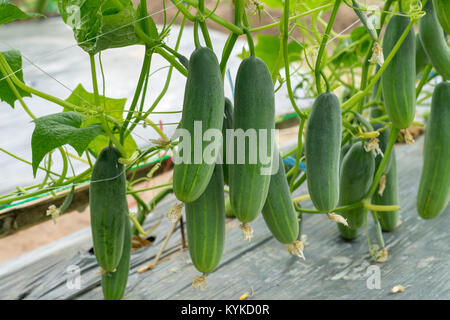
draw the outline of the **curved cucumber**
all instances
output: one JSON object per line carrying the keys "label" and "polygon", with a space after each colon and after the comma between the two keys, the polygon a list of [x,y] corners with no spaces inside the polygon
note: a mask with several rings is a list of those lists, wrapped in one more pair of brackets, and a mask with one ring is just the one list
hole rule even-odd
{"label": "curved cucumber", "polygon": [[187,236],[190,255],[193,263],[197,270],[203,273],[208,273],[214,270],[219,263],[224,249],[225,227],[225,210],[224,193],[223,172],[220,164],[216,164],[213,174],[205,191],[196,201],[185,203]]}
{"label": "curved cucumber", "polygon": [[449,34],[450,36],[450,1],[446,0],[432,0],[434,8],[435,8],[437,17],[441,26],[448,36]]}
{"label": "curved cucumber", "polygon": [[105,300],[120,300],[123,296],[126,286],[128,278],[130,261],[130,257],[132,244],[131,233],[131,229],[129,221],[125,221],[125,233],[123,250],[121,258],[118,266],[116,271],[112,273],[106,273],[102,275],[102,279],[101,283],[104,296]]}
{"label": "curved cucumber", "polygon": [[[361,142],[358,142],[353,145],[344,158],[342,165],[340,180],[340,189],[339,206],[342,206],[352,204],[361,201],[368,191],[372,182],[375,169],[375,162],[371,152],[366,152]],[[347,219],[349,227],[339,224],[338,227],[343,237],[349,239],[356,237],[358,229],[360,228],[363,222],[364,207],[359,207],[342,212],[342,216]],[[354,230],[346,230],[350,228]]]}
{"label": "curved cucumber", "polygon": [[427,14],[419,20],[419,35],[424,49],[435,70],[446,80],[450,80],[450,48],[447,43],[446,37],[442,28],[438,21],[433,5],[433,1],[427,1],[424,10]]}
{"label": "curved cucumber", "polygon": [[318,96],[313,105],[309,116],[307,124],[305,144],[306,156],[306,169],[308,190],[312,201],[315,207],[319,210],[325,212],[330,212],[337,206],[339,198],[339,177],[341,137],[342,125],[341,110],[338,98],[332,93],[323,93]]}
{"label": "curved cucumber", "polygon": [[417,200],[417,208],[420,216],[425,219],[431,219],[440,215],[448,205],[450,198],[450,82],[442,82],[435,87],[432,98],[431,110],[425,133],[424,152],[424,158]]}
{"label": "curved cucumber", "polygon": [[226,154],[227,139],[226,130],[229,129],[233,129],[233,106],[231,101],[227,98],[225,98],[224,115],[222,131],[223,140],[222,155],[222,161],[223,159],[222,165],[224,177],[224,183],[229,186],[228,179],[229,171],[228,166],[226,162],[227,152]]}
{"label": "curved cucumber", "polygon": [[[175,163],[173,178],[174,193],[180,201],[187,202],[197,199],[203,192],[206,188],[214,170],[215,160],[210,163],[204,160],[203,153],[206,148],[211,142],[203,140],[203,134],[209,129],[222,130],[224,109],[224,102],[223,83],[218,61],[216,56],[212,50],[208,48],[201,47],[196,49],[192,54],[189,61],[188,75],[185,90],[181,127],[190,133],[190,141],[186,143],[190,148],[189,153],[186,157],[187,161],[181,161],[181,163]],[[193,129],[197,127],[197,132]],[[181,140],[180,145],[184,143]],[[201,123],[201,131],[199,126]]]}
{"label": "curved cucumber", "polygon": [[[416,72],[415,67],[415,37],[412,28],[393,58],[381,76],[381,82],[386,111],[394,126],[400,129],[409,127],[414,119],[416,102],[415,87]],[[410,19],[407,17],[394,15],[388,22],[383,40],[383,55],[387,57],[409,24]]]}
{"label": "curved cucumber", "polygon": [[[240,65],[235,82],[234,112],[233,117],[235,134],[234,143],[234,164],[229,165],[230,193],[231,205],[239,221],[246,223],[253,221],[262,210],[267,196],[271,176],[270,172],[272,157],[272,143],[274,139],[273,132],[275,128],[274,91],[271,75],[266,64],[260,59],[252,56],[243,60]],[[264,143],[267,147],[264,153],[262,147]],[[266,140],[262,134],[263,130],[266,134]],[[249,134],[245,138],[244,134]]]}
{"label": "curved cucumber", "polygon": [[[390,168],[386,175],[386,179],[384,193],[380,196],[377,191],[372,198],[372,203],[378,205],[398,205],[398,187],[397,166],[395,152],[392,148],[390,160],[391,162]],[[391,211],[389,212],[376,212],[383,231],[389,232],[393,230],[397,227],[399,219],[399,211]]]}
{"label": "curved cucumber", "polygon": [[277,173],[271,177],[268,195],[267,196],[266,201],[262,210],[262,214],[266,224],[271,232],[278,241],[285,244],[289,244],[297,240],[299,232],[299,227],[297,215],[292,202],[291,195],[285,173],[283,162],[281,156],[279,154],[275,155],[279,158],[279,167]]}
{"label": "curved cucumber", "polygon": [[108,272],[113,272],[117,267],[122,256],[125,228],[125,222],[127,219],[128,207],[126,197],[126,185],[124,167],[117,161],[121,156],[119,151],[114,147],[107,146],[100,153],[93,168],[89,193],[91,226],[94,250],[97,260],[102,269]]}

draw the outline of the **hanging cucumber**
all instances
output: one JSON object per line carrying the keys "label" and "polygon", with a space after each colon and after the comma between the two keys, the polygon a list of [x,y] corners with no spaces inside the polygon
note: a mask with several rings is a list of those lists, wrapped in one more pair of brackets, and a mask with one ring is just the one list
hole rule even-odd
{"label": "hanging cucumber", "polygon": [[[215,162],[207,163],[203,157],[203,153],[207,147],[212,142],[203,140],[203,134],[209,129],[216,129],[220,132],[222,129],[224,110],[224,100],[223,83],[218,61],[216,56],[212,50],[204,47],[200,47],[193,52],[189,60],[189,65],[183,105],[182,120],[180,128],[187,130],[190,134],[190,143],[185,143],[190,146],[190,150],[182,150],[183,155],[179,154],[179,158],[187,158],[175,164],[174,169],[173,180],[174,192],[179,201],[189,202],[198,198],[204,191],[208,184],[214,170]],[[188,155],[183,153],[188,151]]]}
{"label": "hanging cucumber", "polygon": [[[243,60],[240,65],[235,82],[234,110],[233,121],[235,133],[238,137],[233,139],[234,143],[234,165],[229,165],[230,199],[232,208],[238,220],[245,224],[254,220],[261,211],[267,196],[271,176],[270,175],[272,147],[273,130],[275,129],[274,112],[274,90],[271,75],[267,66],[261,59],[252,56]],[[262,143],[267,145],[265,155],[269,159],[262,159],[261,154]],[[249,137],[253,135],[255,140],[243,137],[245,133],[249,133]],[[266,138],[262,135],[262,129],[267,133]]]}
{"label": "hanging cucumber", "polygon": [[[381,76],[381,82],[386,111],[394,126],[400,129],[409,127],[414,120],[416,99],[415,92],[415,81],[416,77],[415,62],[415,37],[412,28],[393,58]],[[393,15],[389,21],[386,28],[383,40],[383,53],[386,58],[388,56],[407,27],[410,20],[408,17]]]}
{"label": "hanging cucumber", "polygon": [[314,205],[319,211],[330,212],[337,206],[339,198],[339,178],[340,156],[342,123],[340,103],[337,97],[332,93],[327,92],[319,95],[313,105],[308,120],[307,124],[305,144],[306,158],[306,169],[308,189],[312,201]]}
{"label": "hanging cucumber", "polygon": [[419,35],[424,49],[435,70],[446,80],[450,80],[450,48],[448,44],[442,28],[437,19],[435,10],[434,9],[432,0],[427,2],[423,10],[427,13],[419,21]]}
{"label": "hanging cucumber", "polygon": [[[375,163],[374,158],[371,152],[366,152],[361,142],[356,142],[347,153],[343,160],[340,179],[340,189],[339,206],[343,206],[355,203],[361,201],[368,191],[373,180],[375,168]],[[363,223],[363,218],[364,209],[362,206],[357,208],[352,209],[342,212],[342,216],[347,220],[348,227],[338,222],[339,231],[344,238],[348,239],[352,239],[356,237],[359,229]]]}
{"label": "hanging cucumber", "polygon": [[120,300],[123,296],[126,286],[128,278],[130,261],[130,257],[132,245],[131,232],[131,228],[128,219],[126,219],[125,224],[125,229],[123,250],[121,258],[118,266],[116,271],[112,273],[103,273],[102,278],[101,284],[105,300]]}
{"label": "hanging cucumber", "polygon": [[187,236],[190,255],[193,263],[197,270],[205,274],[211,272],[216,268],[220,261],[224,247],[225,229],[225,208],[224,195],[223,170],[220,164],[216,164],[213,174],[205,191],[199,198],[191,202],[185,203]]}
{"label": "hanging cucumber", "polygon": [[446,0],[433,0],[433,5],[435,9],[436,14],[440,24],[447,35],[450,35],[450,1]]}
{"label": "hanging cucumber", "polygon": [[223,141],[223,148],[222,157],[223,161],[222,165],[224,177],[224,183],[229,186],[228,180],[228,176],[229,172],[227,163],[226,162],[226,147],[227,143],[226,132],[227,129],[233,129],[233,106],[231,101],[227,98],[225,98],[224,115],[222,131]]}
{"label": "hanging cucumber", "polygon": [[128,218],[128,207],[126,197],[126,184],[124,166],[117,161],[121,156],[120,152],[114,147],[108,146],[103,149],[100,153],[93,168],[89,193],[91,225],[94,249],[97,260],[103,270],[109,272],[114,272],[119,264],[123,249],[125,228],[125,222]]}
{"label": "hanging cucumber", "polygon": [[[397,166],[395,152],[392,148],[390,159],[391,163],[390,168],[385,177],[385,187],[381,196],[377,191],[372,198],[372,203],[378,205],[398,205],[398,187]],[[393,231],[397,227],[399,220],[399,211],[390,211],[388,212],[376,212],[383,231],[388,232]]]}
{"label": "hanging cucumber", "polygon": [[422,171],[417,199],[417,208],[420,216],[424,219],[431,219],[440,215],[448,205],[450,198],[450,82],[446,81],[439,84],[435,87],[432,98],[431,110],[425,131],[424,156]]}
{"label": "hanging cucumber", "polygon": [[279,158],[279,167],[277,173],[271,177],[268,194],[264,206],[262,210],[262,214],[266,224],[271,232],[278,241],[284,244],[290,244],[297,240],[299,229],[297,214],[294,208],[288,183],[286,178],[285,171],[282,159],[276,147],[275,149],[277,158]]}

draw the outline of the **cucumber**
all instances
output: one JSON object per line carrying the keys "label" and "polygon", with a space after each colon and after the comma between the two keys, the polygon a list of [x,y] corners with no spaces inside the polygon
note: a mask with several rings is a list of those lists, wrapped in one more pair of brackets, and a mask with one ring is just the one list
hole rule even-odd
{"label": "cucumber", "polygon": [[100,153],[93,168],[89,193],[91,225],[92,235],[95,255],[99,264],[104,271],[110,272],[114,272],[119,264],[123,249],[125,229],[125,222],[128,218],[128,207],[126,197],[126,184],[124,166],[117,161],[121,156],[120,152],[114,147],[108,146],[103,149]]}
{"label": "cucumber", "polygon": [[276,150],[276,155],[279,159],[279,167],[277,173],[271,177],[268,194],[264,206],[262,210],[262,214],[266,224],[273,235],[278,241],[284,244],[288,244],[292,243],[297,239],[299,232],[299,227],[297,214],[294,208],[288,183],[286,177],[283,162],[278,150]]}
{"label": "cucumber", "polygon": [[422,170],[417,199],[417,207],[419,215],[424,219],[431,219],[440,215],[448,205],[450,198],[450,82],[446,81],[439,84],[435,87],[432,98],[431,110],[425,133],[424,152],[424,157]]}
{"label": "cucumber", "polygon": [[220,164],[216,164],[212,176],[204,193],[196,200],[185,204],[186,220],[187,236],[190,255],[193,263],[197,270],[205,274],[214,270],[219,263],[224,249],[225,229],[225,208],[224,195],[223,170]]}
{"label": "cucumber", "polygon": [[[356,142],[350,149],[343,160],[340,178],[340,189],[339,206],[349,205],[362,200],[368,191],[372,183],[375,169],[375,161],[371,152],[366,152],[361,142]],[[356,237],[359,229],[363,223],[364,208],[362,206],[354,209],[347,210],[341,213],[343,217],[347,219],[348,227],[338,223],[339,230],[344,238],[348,239],[352,239]]]}
{"label": "cucumber", "polygon": [[[393,125],[400,129],[409,127],[414,120],[416,99],[415,90],[416,69],[415,68],[415,51],[416,49],[414,31],[411,29],[393,58],[381,76],[381,82],[386,111]],[[394,15],[388,22],[383,39],[383,53],[386,58],[388,56],[408,25],[410,20],[408,17]]]}
{"label": "cucumber", "polygon": [[[372,203],[378,205],[398,205],[398,187],[397,166],[395,153],[395,149],[392,149],[390,158],[391,164],[386,176],[385,188],[383,194],[380,196],[377,191],[372,197]],[[376,212],[379,219],[380,224],[383,231],[388,232],[393,231],[397,227],[399,219],[399,211],[391,211],[389,212]]]}
{"label": "cucumber", "polygon": [[419,34],[424,50],[436,71],[446,80],[450,80],[450,49],[447,42],[446,37],[442,28],[438,21],[433,5],[433,1],[428,1],[424,7],[424,11],[427,13],[419,21]]}
{"label": "cucumber", "polygon": [[337,97],[332,93],[327,92],[319,95],[313,105],[308,120],[307,125],[305,142],[307,183],[310,196],[314,205],[319,211],[330,212],[337,206],[339,198],[339,178],[340,154],[342,123],[340,103]]}
{"label": "cucumber", "polygon": [[438,20],[441,26],[448,36],[450,33],[450,1],[446,0],[433,0],[433,5],[435,9]]}
{"label": "cucumber", "polygon": [[422,72],[425,66],[429,63],[430,63],[427,55],[422,45],[419,34],[417,34],[416,37],[416,73],[417,75]]}
{"label": "cucumber", "polygon": [[105,300],[120,300],[123,296],[126,286],[128,278],[130,261],[130,257],[132,245],[131,231],[131,227],[129,221],[125,221],[125,227],[124,242],[122,255],[118,266],[116,271],[112,273],[103,273],[101,283]]}
{"label": "cucumber", "polygon": [[[207,129],[215,129],[221,132],[223,123],[224,107],[224,94],[223,83],[218,61],[216,56],[212,50],[204,47],[200,47],[193,52],[189,60],[189,65],[183,105],[181,128],[187,130],[190,134],[190,154],[187,155],[188,161],[181,161],[181,163],[175,163],[173,177],[173,182],[174,192],[179,201],[189,202],[197,199],[205,190],[213,173],[214,169],[215,163],[207,163],[203,157],[204,149],[212,142],[203,140],[203,135]],[[194,126],[197,121],[201,122],[202,126],[201,132],[194,132]],[[194,147],[196,140],[201,141],[201,148],[197,145],[198,153],[194,155],[196,149]],[[197,136],[201,133],[201,137]],[[198,154],[200,150],[202,154]]]}
{"label": "cucumber", "polygon": [[228,177],[229,173],[228,166],[226,162],[226,149],[227,143],[226,130],[229,129],[233,129],[233,106],[231,101],[227,98],[225,98],[224,115],[222,131],[223,140],[222,155],[222,160],[223,160],[222,164],[224,179],[224,184],[229,185],[228,181]]}
{"label": "cucumber", "polygon": [[[270,174],[264,174],[263,170],[270,170],[273,151],[271,137],[275,128],[275,106],[273,85],[271,75],[267,66],[261,59],[252,56],[243,60],[239,67],[235,83],[235,88],[233,122],[235,133],[255,132],[256,141],[249,143],[249,139],[245,139],[245,148],[240,149],[237,137],[233,138],[235,151],[233,164],[229,165],[230,199],[232,208],[239,221],[246,223],[253,221],[262,210],[267,196],[270,182]],[[267,147],[268,163],[264,164],[260,155],[261,143],[262,138],[260,128],[268,131],[266,143]],[[240,155],[245,156],[244,163],[237,163]],[[256,163],[250,163],[250,156],[254,157],[256,152]]]}

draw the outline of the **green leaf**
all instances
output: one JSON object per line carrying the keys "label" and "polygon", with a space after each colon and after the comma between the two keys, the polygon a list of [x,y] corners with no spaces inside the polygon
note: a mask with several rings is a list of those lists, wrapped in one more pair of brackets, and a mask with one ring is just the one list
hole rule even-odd
{"label": "green leaf", "polygon": [[14,20],[31,18],[36,17],[43,17],[43,15],[34,13],[26,13],[21,10],[15,5],[8,0],[0,0],[0,25],[8,23],[14,21]]}
{"label": "green leaf", "polygon": [[[267,65],[271,74],[279,73],[278,72],[285,65],[278,63],[278,58],[280,53],[281,47],[280,40],[279,36],[274,36],[258,34],[256,37],[256,41],[255,50],[256,56],[263,60]],[[303,48],[300,44],[294,41],[288,42],[288,58],[290,63],[301,60],[301,52]],[[249,56],[249,52],[244,52],[238,56],[244,58]]]}
{"label": "green leaf", "polygon": [[[66,101],[78,106],[82,106],[89,110],[96,111],[95,102],[95,95],[85,90],[85,88],[80,83],[72,93],[66,100]],[[123,115],[126,99],[115,99],[101,96],[100,99],[101,104],[105,112],[110,116],[116,119],[119,123],[123,123]],[[105,146],[109,145],[109,138],[105,136],[98,136],[89,144],[89,148],[97,155]],[[129,135],[124,142],[124,147],[129,155],[136,151],[137,145],[133,138]],[[101,118],[92,116],[84,118],[82,126],[83,128],[92,124],[97,124],[102,122]],[[119,139],[119,133],[114,135]]]}
{"label": "green leaf", "polygon": [[75,112],[64,112],[45,116],[34,120],[35,126],[32,136],[31,147],[32,145],[32,164],[34,177],[40,163],[46,154],[58,147],[68,144],[72,146],[80,156],[87,148],[91,141],[100,134],[105,134],[100,124],[93,124],[82,128],[83,116]]}
{"label": "green leaf", "polygon": [[[14,71],[17,78],[23,82],[22,61],[22,57],[20,51],[16,50],[12,50],[1,53],[4,57],[13,71]],[[14,103],[18,99],[11,89],[6,79],[2,79],[4,80],[0,80],[0,100],[4,101],[10,105],[14,109]],[[21,97],[27,97],[25,96],[31,97],[31,94],[18,88],[16,88]],[[4,77],[0,72],[0,79]]]}
{"label": "green leaf", "polygon": [[136,19],[136,13],[130,0],[59,0],[58,5],[61,16],[64,22],[72,28],[74,33],[75,38],[81,48],[90,54],[95,54],[103,50],[127,46],[141,43],[134,32],[134,22]]}

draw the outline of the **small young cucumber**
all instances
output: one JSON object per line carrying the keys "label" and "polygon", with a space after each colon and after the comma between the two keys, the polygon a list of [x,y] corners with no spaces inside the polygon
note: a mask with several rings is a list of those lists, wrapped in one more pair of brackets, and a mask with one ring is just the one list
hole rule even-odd
{"label": "small young cucumber", "polygon": [[[230,199],[233,210],[239,221],[246,223],[253,221],[261,211],[264,205],[269,188],[272,156],[272,145],[274,141],[273,132],[275,128],[275,109],[274,90],[271,75],[267,66],[261,59],[251,56],[241,62],[236,78],[235,87],[233,123],[236,136],[233,140],[234,144],[234,164],[229,165]],[[244,138],[244,134],[249,135]]]}
{"label": "small young cucumber", "polygon": [[297,214],[294,208],[288,183],[286,177],[283,162],[278,150],[276,150],[276,155],[279,159],[279,167],[277,173],[271,177],[270,182],[269,191],[264,206],[262,210],[262,214],[266,224],[273,235],[278,241],[284,244],[288,244],[292,243],[297,239],[299,231],[299,227]]}
{"label": "small young cucumber", "polygon": [[431,110],[425,133],[424,152],[424,157],[417,199],[417,207],[419,215],[424,219],[431,219],[440,215],[448,205],[450,198],[450,82],[446,81],[439,84],[435,87],[432,98]]}
{"label": "small young cucumber", "polygon": [[213,271],[219,263],[224,249],[225,227],[225,219],[226,215],[225,210],[224,193],[223,170],[220,164],[216,164],[211,178],[207,187],[202,195],[197,199],[191,202],[185,203],[186,220],[187,236],[190,255],[193,263],[197,270],[205,274]]}
{"label": "small young cucumber", "polygon": [[128,219],[126,219],[125,226],[125,233],[123,250],[121,258],[118,266],[116,271],[111,273],[107,272],[102,275],[102,279],[101,283],[104,296],[105,300],[120,300],[123,296],[127,283],[129,271],[131,249],[132,245],[131,232],[131,228]]}
{"label": "small young cucumber", "polygon": [[[389,169],[386,175],[385,186],[382,196],[377,191],[372,197],[372,203],[378,205],[398,205],[398,187],[397,166],[395,152],[392,148],[390,159],[391,164]],[[379,219],[380,224],[383,231],[388,232],[392,231],[398,226],[399,218],[399,211],[390,211],[388,212],[376,212]]]}
{"label": "small young cucumber", "polygon": [[[398,129],[408,128],[414,120],[416,103],[416,96],[415,81],[416,77],[415,60],[415,51],[416,49],[414,33],[411,29],[393,58],[388,65],[381,77],[381,82],[386,111],[393,125]],[[384,58],[388,56],[407,27],[410,21],[409,17],[394,15],[390,19],[387,25],[383,39],[383,50]]]}
{"label": "small young cucumber", "polygon": [[[204,150],[212,143],[203,137],[204,133],[210,129],[215,129],[221,132],[223,123],[224,107],[224,91],[222,78],[218,61],[216,56],[212,50],[204,47],[199,47],[193,52],[190,58],[183,105],[182,119],[180,128],[186,130],[190,133],[190,143],[183,142],[185,137],[180,142],[180,146],[185,144],[190,146],[190,150],[180,150],[179,158],[187,158],[174,165],[173,184],[174,192],[179,201],[189,202],[197,199],[203,193],[207,186],[214,170],[215,162],[204,159]],[[199,124],[201,124],[201,130],[199,130]],[[190,152],[186,156],[184,152]],[[198,131],[193,129],[197,127]]]}
{"label": "small young cucumber", "polygon": [[222,165],[224,177],[224,183],[229,186],[228,179],[229,171],[228,166],[226,162],[227,152],[226,154],[227,139],[226,130],[229,129],[227,130],[233,129],[233,106],[231,101],[227,98],[225,98],[224,117],[223,121],[222,134],[223,138],[222,155]]}
{"label": "small young cucumber", "polygon": [[319,95],[313,105],[308,120],[307,124],[305,144],[306,156],[306,169],[308,190],[312,201],[315,207],[319,210],[325,212],[330,212],[337,206],[339,198],[339,176],[342,122],[340,104],[338,98],[332,93],[327,92]]}
{"label": "small young cucumber", "polygon": [[419,34],[424,50],[436,71],[446,80],[450,80],[450,48],[448,44],[442,28],[438,21],[432,0],[427,2],[423,10],[427,13],[419,21]]}
{"label": "small young cucumber", "polygon": [[114,147],[108,146],[103,149],[100,153],[93,168],[89,193],[91,225],[94,249],[97,260],[103,270],[109,272],[114,272],[119,264],[123,249],[125,229],[125,222],[128,218],[128,207],[126,197],[126,184],[124,166],[117,161],[121,156],[120,152]]}
{"label": "small young cucumber", "polygon": [[[375,168],[375,161],[372,152],[366,152],[361,142],[355,142],[345,156],[343,160],[340,179],[340,189],[339,206],[343,206],[355,203],[361,201],[368,191],[373,180]],[[347,239],[353,239],[357,234],[363,222],[363,218],[364,209],[362,206],[357,208],[352,209],[342,212],[342,216],[347,220],[348,227],[338,223],[338,227],[343,237]]]}
{"label": "small young cucumber", "polygon": [[448,0],[432,0],[435,11],[440,24],[447,35],[450,35],[450,1]]}

